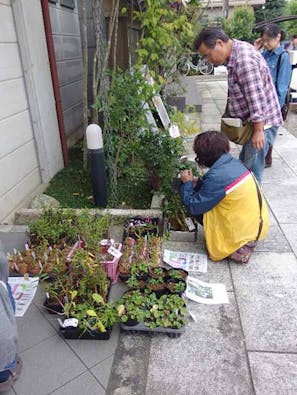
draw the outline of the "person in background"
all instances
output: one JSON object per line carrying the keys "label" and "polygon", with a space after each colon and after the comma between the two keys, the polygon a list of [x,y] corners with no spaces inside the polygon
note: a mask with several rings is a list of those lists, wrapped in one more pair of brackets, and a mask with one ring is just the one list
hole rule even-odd
{"label": "person in background", "polygon": [[[285,104],[285,103],[291,79],[292,69],[288,52],[284,48],[281,42],[284,38],[284,33],[277,24],[271,23],[264,27],[261,33],[261,37],[255,41],[254,45],[258,50],[265,49],[261,52],[268,65],[271,73],[274,85],[275,85],[279,102],[281,109]],[[265,167],[271,167],[272,163],[272,153],[273,145],[270,146],[265,157]]]}
{"label": "person in background", "polygon": [[283,43],[284,48],[286,51],[297,50],[297,35],[294,35],[292,36],[290,41],[287,41],[283,42]]}
{"label": "person in background", "polygon": [[261,54],[249,43],[234,39],[230,39],[226,33],[220,28],[216,27],[209,27],[202,30],[195,39],[195,49],[205,58],[216,66],[226,64],[228,72],[228,111],[231,117],[235,118],[239,118],[243,121],[247,121],[253,125],[253,134],[250,140],[242,148],[239,158],[255,175],[259,183],[261,183],[264,169],[266,154],[270,145],[272,145],[276,137],[278,128],[283,122],[280,108],[276,92],[268,66]]}
{"label": "person in background", "polygon": [[13,383],[20,375],[22,368],[22,363],[21,359],[17,354],[17,347],[18,341],[17,326],[14,314],[15,306],[10,287],[8,283],[8,264],[6,256],[4,252],[1,240],[0,241],[0,392],[6,392],[11,388]]}
{"label": "person in background", "polygon": [[264,198],[255,178],[242,162],[232,156],[229,152],[230,148],[229,141],[225,135],[217,131],[207,131],[196,136],[194,141],[193,148],[196,155],[195,161],[201,168],[210,168],[202,178],[193,177],[192,170],[185,170],[181,172],[180,177],[181,182],[180,193],[182,202],[193,216],[197,217],[198,221],[203,225],[207,249],[210,257],[213,261],[218,261],[228,257],[238,263],[247,263],[254,250],[257,240],[264,239],[268,231],[269,221],[268,211]]}

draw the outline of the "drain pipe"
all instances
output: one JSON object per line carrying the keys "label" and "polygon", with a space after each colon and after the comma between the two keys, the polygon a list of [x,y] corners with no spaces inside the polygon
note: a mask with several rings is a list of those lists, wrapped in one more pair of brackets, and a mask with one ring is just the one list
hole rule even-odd
{"label": "drain pipe", "polygon": [[64,166],[69,166],[68,158],[67,143],[64,125],[64,120],[59,85],[54,47],[52,33],[51,24],[49,11],[48,0],[41,0],[41,3],[43,16],[45,31],[49,59],[53,88],[55,100],[56,110],[57,115],[60,138],[63,156]]}

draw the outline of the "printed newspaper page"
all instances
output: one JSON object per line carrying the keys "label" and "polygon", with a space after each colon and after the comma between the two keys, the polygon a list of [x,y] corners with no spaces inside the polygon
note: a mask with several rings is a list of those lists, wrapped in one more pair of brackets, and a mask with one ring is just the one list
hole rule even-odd
{"label": "printed newspaper page", "polygon": [[207,273],[207,256],[204,254],[200,254],[189,252],[172,251],[172,250],[165,249],[164,251],[163,258],[164,262],[175,268],[180,268],[190,272],[196,272]]}
{"label": "printed newspaper page", "polygon": [[26,277],[28,278],[20,277],[9,277],[8,282],[10,285],[12,290],[12,294],[15,301],[16,306],[15,317],[22,317],[28,308],[33,299],[37,289],[39,280],[39,277]]}
{"label": "printed newspaper page", "polygon": [[188,276],[187,279],[186,297],[190,299],[199,303],[210,304],[220,304],[229,303],[229,301],[226,288],[224,284],[214,283],[206,283],[202,281],[192,277]]}

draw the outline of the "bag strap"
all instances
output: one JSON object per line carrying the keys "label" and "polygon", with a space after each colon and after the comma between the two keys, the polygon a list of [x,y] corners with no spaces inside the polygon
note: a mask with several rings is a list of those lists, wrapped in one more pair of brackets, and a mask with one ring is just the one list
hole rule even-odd
{"label": "bag strap", "polygon": [[259,203],[260,211],[260,217],[258,233],[256,238],[255,241],[258,241],[259,237],[260,237],[263,226],[262,208],[263,204],[262,195],[257,181],[253,173],[251,172],[252,175],[256,186],[257,194]]}

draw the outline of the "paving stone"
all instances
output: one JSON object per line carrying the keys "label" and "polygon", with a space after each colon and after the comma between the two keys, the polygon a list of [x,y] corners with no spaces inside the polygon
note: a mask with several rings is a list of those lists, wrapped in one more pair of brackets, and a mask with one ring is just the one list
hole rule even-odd
{"label": "paving stone", "polygon": [[296,256],[297,254],[297,229],[296,224],[281,224],[281,226],[280,226],[288,241],[291,247],[295,254]]}
{"label": "paving stone", "polygon": [[112,355],[91,369],[91,371],[93,374],[106,390],[106,386],[107,387],[110,375],[113,362],[114,358],[114,355]]}
{"label": "paving stone", "polygon": [[70,382],[59,388],[50,394],[57,395],[74,395],[89,394],[104,395],[105,391],[104,389],[89,372],[85,372]]}
{"label": "paving stone", "polygon": [[192,302],[190,308],[198,318],[196,323],[191,322],[187,325],[186,332],[176,339],[171,339],[165,336],[158,336],[152,339],[146,390],[145,395],[158,395],[184,394],[190,395],[205,394],[233,394],[248,395],[252,394],[252,386],[249,376],[249,372],[247,364],[243,337],[241,331],[240,322],[235,301],[231,292],[230,295],[230,304],[222,305],[204,305]]}
{"label": "paving stone", "polygon": [[17,318],[17,322],[19,334],[19,353],[35,345],[40,343],[44,340],[53,336],[56,335],[56,331],[44,317],[37,308],[34,304],[31,304],[23,317]]}
{"label": "paving stone", "polygon": [[297,393],[297,355],[287,354],[261,353],[254,352],[248,354],[249,356],[251,371],[256,394],[263,395],[293,395]]}
{"label": "paving stone", "polygon": [[297,273],[297,260],[293,253],[256,253],[252,256],[248,265],[241,265],[231,264],[231,270],[235,290],[248,350],[282,352],[297,352],[296,334],[297,320],[297,295],[296,291]]}
{"label": "paving stone", "polygon": [[18,395],[44,395],[67,383],[84,372],[86,368],[76,355],[72,352],[62,339],[57,336],[54,336],[31,348],[20,354],[24,363],[22,375],[14,384],[14,389]]}
{"label": "paving stone", "polygon": [[293,180],[291,179],[289,180],[282,180],[281,182],[270,184],[265,184],[264,187],[265,192],[265,196],[272,210],[277,218],[279,223],[297,223],[297,212],[296,208],[297,194],[297,179]]}
{"label": "paving stone", "polygon": [[276,159],[275,155],[273,158],[272,167],[270,168],[266,168],[264,171],[263,178],[263,182],[262,182],[264,193],[265,191],[265,185],[266,183],[270,183],[274,184],[279,182],[279,180],[283,180],[294,179],[296,180],[296,175],[294,172],[286,163],[282,158],[278,157]]}
{"label": "paving stone", "polygon": [[271,225],[269,228],[267,237],[263,240],[259,241],[256,250],[256,252],[280,252],[278,253],[291,252],[292,250],[290,244],[289,244],[287,239],[281,230],[278,225]]}
{"label": "paving stone", "polygon": [[105,341],[103,340],[66,340],[66,342],[69,346],[75,353],[85,364],[89,368],[90,368],[114,354],[117,347],[119,336],[119,330],[118,326],[114,326],[112,331],[110,339]]}

